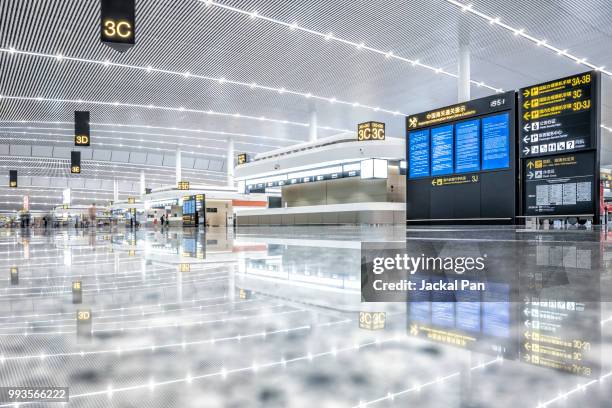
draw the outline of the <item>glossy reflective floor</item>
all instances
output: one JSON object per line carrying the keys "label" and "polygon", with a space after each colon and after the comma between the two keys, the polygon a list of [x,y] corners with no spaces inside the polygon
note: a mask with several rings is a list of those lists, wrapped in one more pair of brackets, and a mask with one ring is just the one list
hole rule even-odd
{"label": "glossy reflective floor", "polygon": [[[6,230],[0,231],[0,265],[6,276],[0,279],[0,386],[47,386],[70,387],[70,407],[407,407],[612,407],[612,234],[599,230],[535,231],[498,227],[424,228],[280,227],[198,231],[192,229],[146,230]],[[360,303],[360,249],[362,241],[405,241],[419,252],[425,247],[440,254],[487,252],[492,258],[488,279],[507,288],[505,297],[452,306],[448,302],[412,303]],[[360,322],[360,312],[385,312],[384,326]],[[58,402],[20,406],[62,406]]]}

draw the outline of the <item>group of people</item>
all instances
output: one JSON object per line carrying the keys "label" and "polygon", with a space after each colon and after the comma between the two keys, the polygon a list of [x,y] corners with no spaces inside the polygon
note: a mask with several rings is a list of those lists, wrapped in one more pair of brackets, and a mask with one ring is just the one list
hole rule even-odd
{"label": "group of people", "polygon": [[162,215],[160,219],[160,224],[162,227],[165,226],[169,226],[169,216],[166,216]]}

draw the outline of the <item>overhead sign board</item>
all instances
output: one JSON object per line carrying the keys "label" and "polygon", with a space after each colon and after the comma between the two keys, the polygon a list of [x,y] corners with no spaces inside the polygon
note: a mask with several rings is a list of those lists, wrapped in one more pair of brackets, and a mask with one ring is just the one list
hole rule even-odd
{"label": "overhead sign board", "polygon": [[538,156],[552,155],[597,148],[599,130],[599,73],[591,71],[520,89],[519,98],[519,109],[520,153],[523,158]]}
{"label": "overhead sign board", "polygon": [[237,160],[237,164],[240,165],[247,163],[249,160],[248,154],[246,153],[241,153],[240,155],[239,153]]}
{"label": "overhead sign board", "polygon": [[189,190],[190,188],[190,183],[187,181],[179,181],[178,184],[178,189],[181,190]]}
{"label": "overhead sign board", "polygon": [[135,197],[128,197],[127,200],[128,204],[135,204],[136,200]]}
{"label": "overhead sign board", "polygon": [[379,140],[385,140],[385,124],[380,122],[371,121],[358,124],[358,141]]}
{"label": "overhead sign board", "polygon": [[117,51],[122,52],[126,51],[135,45],[135,0],[101,0],[101,41]]}
{"label": "overhead sign board", "polygon": [[81,172],[81,152],[79,151],[71,151],[71,174],[80,174]]}
{"label": "overhead sign board", "polygon": [[72,282],[72,296],[73,294],[72,303],[75,304],[81,304],[82,302],[82,282],[79,280]]}
{"label": "overhead sign board", "polygon": [[75,140],[74,142],[75,146],[82,146],[86,147],[90,146],[90,113],[87,111],[75,111]]}
{"label": "overhead sign board", "polygon": [[11,285],[18,285],[19,283],[19,276],[18,267],[11,267],[10,270],[10,277]]}
{"label": "overhead sign board", "polygon": [[386,316],[386,312],[367,312],[361,311],[359,314],[359,328],[369,330],[381,330],[385,328]]}
{"label": "overhead sign board", "polygon": [[9,170],[9,187],[13,188],[17,188],[18,186],[18,175],[17,170]]}
{"label": "overhead sign board", "polygon": [[596,169],[595,152],[579,152],[579,153],[529,159],[523,160],[523,176],[525,181],[524,202],[525,215],[531,216],[544,215],[551,215],[594,214],[595,210],[597,185],[593,182]]}

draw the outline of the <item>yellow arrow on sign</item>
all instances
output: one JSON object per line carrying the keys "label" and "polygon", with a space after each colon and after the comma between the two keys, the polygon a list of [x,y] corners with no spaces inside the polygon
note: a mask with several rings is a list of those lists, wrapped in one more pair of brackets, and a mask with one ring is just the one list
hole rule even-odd
{"label": "yellow arrow on sign", "polygon": [[436,179],[433,179],[432,182],[432,186],[435,186],[436,184]]}
{"label": "yellow arrow on sign", "polygon": [[529,120],[531,116],[531,113],[530,112],[526,112],[523,117],[524,117],[525,120]]}
{"label": "yellow arrow on sign", "polygon": [[530,91],[526,89],[525,91],[524,89],[523,95],[524,97],[528,97],[530,95]]}
{"label": "yellow arrow on sign", "polygon": [[531,102],[529,101],[525,101],[527,102],[524,102],[523,106],[525,109],[529,109],[529,108],[531,104]]}
{"label": "yellow arrow on sign", "polygon": [[528,162],[527,166],[528,168],[532,168],[534,167],[534,163],[532,162]]}

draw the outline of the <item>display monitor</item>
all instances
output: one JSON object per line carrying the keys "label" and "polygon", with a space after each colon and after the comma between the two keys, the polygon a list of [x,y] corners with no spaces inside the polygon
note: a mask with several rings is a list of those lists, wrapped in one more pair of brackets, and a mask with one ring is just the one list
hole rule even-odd
{"label": "display monitor", "polygon": [[510,165],[510,130],[509,113],[504,113],[490,116],[482,118],[482,170],[507,169]]}
{"label": "display monitor", "polygon": [[430,174],[430,133],[428,128],[423,130],[415,131],[409,133],[409,178],[428,177]]}
{"label": "display monitor", "polygon": [[431,129],[431,175],[434,176],[453,174],[453,147],[454,143],[453,138],[453,125],[446,125]]}
{"label": "display monitor", "polygon": [[455,173],[475,172],[480,170],[480,120],[476,119],[458,123],[455,126]]}

